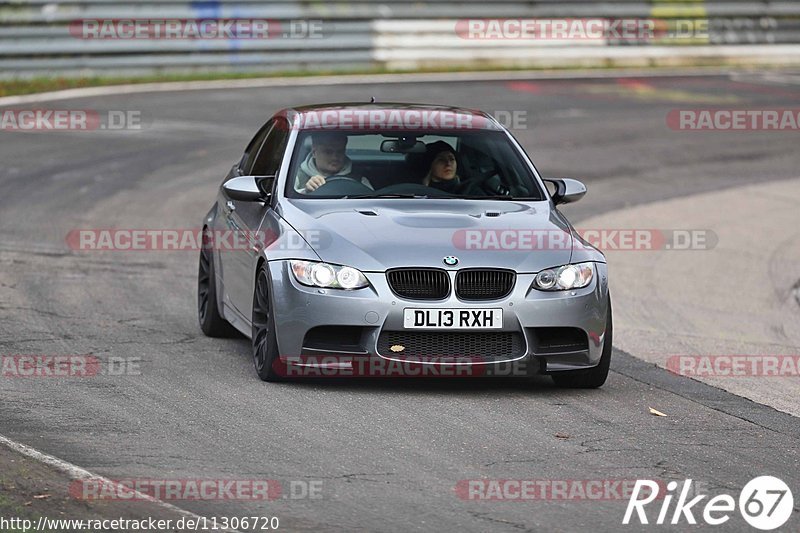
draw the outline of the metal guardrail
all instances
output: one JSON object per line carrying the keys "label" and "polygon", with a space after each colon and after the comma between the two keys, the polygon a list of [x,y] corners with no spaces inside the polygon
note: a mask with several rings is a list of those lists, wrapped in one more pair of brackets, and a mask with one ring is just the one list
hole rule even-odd
{"label": "metal guardrail", "polygon": [[[791,56],[774,59],[800,63],[800,1],[742,0],[670,1],[616,0],[602,1],[580,0],[489,1],[483,0],[400,0],[390,3],[361,0],[347,2],[305,1],[216,0],[204,1],[89,0],[58,2],[46,0],[0,1],[0,78],[50,75],[124,75],[205,70],[253,72],[371,68],[409,68],[470,65],[491,66],[561,66],[566,64],[614,64],[637,59],[652,63],[672,55],[661,47],[672,47],[677,58],[736,56],[770,58],[770,50]],[[467,38],[457,30],[468,19],[639,19],[652,21],[659,30],[653,38],[615,39],[613,35],[591,39],[519,39]],[[165,39],[94,38],[81,33],[81,24],[138,20],[221,21],[229,19],[267,20],[282,32],[269,38]],[[303,33],[303,21],[316,25],[317,33]],[[695,25],[703,31],[687,31]],[[768,47],[753,51],[752,45]]]}

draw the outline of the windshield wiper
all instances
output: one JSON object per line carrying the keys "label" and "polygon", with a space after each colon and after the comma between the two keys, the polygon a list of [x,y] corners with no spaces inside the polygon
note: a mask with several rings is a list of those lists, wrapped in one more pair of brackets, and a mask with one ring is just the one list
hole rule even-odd
{"label": "windshield wiper", "polygon": [[357,195],[346,195],[341,198],[344,199],[351,199],[374,198],[398,198],[421,199],[428,198],[428,195],[405,194],[359,194]]}

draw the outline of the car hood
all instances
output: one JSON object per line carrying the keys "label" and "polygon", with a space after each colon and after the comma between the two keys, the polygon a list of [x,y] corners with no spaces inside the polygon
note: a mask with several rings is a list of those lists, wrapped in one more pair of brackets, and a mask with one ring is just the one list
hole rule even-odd
{"label": "car hood", "polygon": [[[286,200],[279,207],[279,214],[305,238],[323,261],[351,266],[367,272],[378,272],[397,267],[436,267],[448,269],[479,267],[509,268],[519,272],[537,272],[544,268],[569,263],[572,254],[573,238],[567,221],[557,210],[551,209],[549,202],[479,201],[425,199],[344,200]],[[448,256],[459,258],[456,266],[447,266],[443,261]]]}

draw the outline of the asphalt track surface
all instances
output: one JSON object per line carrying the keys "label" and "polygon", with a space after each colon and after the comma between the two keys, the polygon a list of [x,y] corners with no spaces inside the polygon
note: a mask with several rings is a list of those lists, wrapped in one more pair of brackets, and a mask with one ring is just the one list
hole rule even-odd
{"label": "asphalt track surface", "polygon": [[[140,374],[83,378],[0,378],[0,433],[109,478],[194,479],[260,479],[322,481],[322,499],[278,499],[272,502],[220,501],[171,502],[207,516],[278,515],[283,530],[394,531],[400,530],[527,531],[618,530],[626,501],[473,501],[461,499],[455,489],[461,479],[607,480],[695,480],[707,494],[737,493],[749,479],[773,474],[800,490],[800,425],[796,418],[697,382],[672,375],[616,350],[609,379],[600,391],[556,390],[546,377],[531,383],[512,380],[389,380],[264,384],[254,376],[247,339],[206,339],[198,329],[195,306],[197,258],[194,252],[72,252],[65,245],[65,235],[74,228],[191,228],[199,225],[223,176],[259,126],[279,107],[324,101],[415,101],[526,113],[526,125],[513,129],[544,175],[580,177],[590,190],[582,202],[563,208],[575,223],[588,216],[657,200],[746,184],[796,177],[800,162],[796,132],[688,133],[668,129],[665,118],[670,109],[711,107],[792,108],[800,97],[800,86],[750,75],[745,82],[719,77],[415,84],[222,90],[99,97],[52,103],[48,108],[140,111],[144,126],[141,131],[0,133],[0,354],[77,354],[140,359]],[[736,513],[720,531],[752,530]],[[786,530],[798,530],[800,493],[795,489],[795,510]],[[648,406],[670,416],[651,416]]]}

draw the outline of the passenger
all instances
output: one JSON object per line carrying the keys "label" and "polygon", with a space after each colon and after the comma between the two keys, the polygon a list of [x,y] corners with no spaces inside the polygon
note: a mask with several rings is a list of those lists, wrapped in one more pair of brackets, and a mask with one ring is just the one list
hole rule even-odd
{"label": "passenger", "polygon": [[424,167],[428,169],[427,173],[423,179],[422,184],[446,192],[456,194],[463,194],[463,188],[461,180],[457,173],[458,168],[455,150],[447,142],[441,141],[437,141],[426,145],[425,163]]}
{"label": "passenger", "polygon": [[346,134],[327,132],[321,132],[311,134],[312,150],[301,164],[295,182],[295,190],[300,193],[308,193],[314,191],[326,183],[326,179],[335,176],[342,176],[358,181],[367,187],[373,189],[369,181],[365,178],[353,174],[352,161],[346,156],[346,147],[348,138]]}

